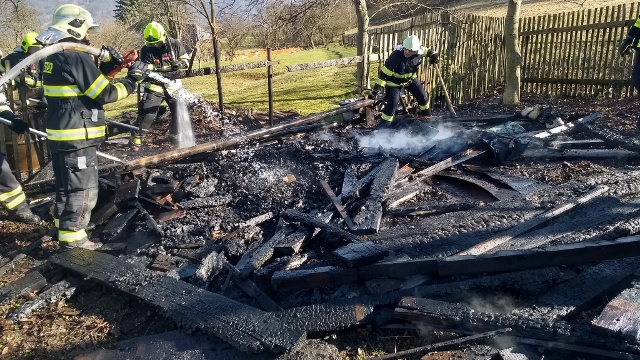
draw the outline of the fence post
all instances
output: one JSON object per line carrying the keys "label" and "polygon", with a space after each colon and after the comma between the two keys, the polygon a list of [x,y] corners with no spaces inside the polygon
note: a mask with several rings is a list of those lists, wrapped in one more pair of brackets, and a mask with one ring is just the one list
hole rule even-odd
{"label": "fence post", "polygon": [[[27,94],[25,74],[25,69],[22,69],[20,76],[19,93],[21,102],[22,120],[26,122],[31,128],[32,126],[29,121],[29,117],[27,99]],[[31,150],[31,145],[29,132],[22,135],[24,138],[25,154],[27,162],[27,169],[29,177],[33,177],[33,166]]]}
{"label": "fence post", "polygon": [[271,47],[267,48],[267,58],[268,66],[267,65],[268,72],[268,93],[269,101],[268,99],[269,105],[269,121],[271,126],[275,125],[274,124],[273,119],[273,94],[272,81],[273,73],[272,66]]}

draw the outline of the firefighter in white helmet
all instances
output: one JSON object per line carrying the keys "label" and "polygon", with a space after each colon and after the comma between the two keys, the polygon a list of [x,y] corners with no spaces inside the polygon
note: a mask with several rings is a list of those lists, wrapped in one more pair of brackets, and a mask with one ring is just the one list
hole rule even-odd
{"label": "firefighter in white helmet", "polygon": [[[77,50],[67,50],[50,55],[46,58],[43,69],[43,85],[48,104],[46,123],[47,140],[52,156],[52,163],[55,177],[56,201],[54,221],[58,231],[58,240],[62,249],[77,247],[94,249],[100,245],[89,240],[86,230],[92,210],[96,204],[98,192],[97,146],[105,140],[106,126],[103,104],[114,102],[125,98],[136,89],[138,83],[145,79],[149,72],[146,65],[139,61],[132,64],[126,76],[113,82],[103,75],[108,73],[124,61],[121,54],[111,47],[105,47],[99,68],[90,54]],[[89,43],[88,34],[96,33],[100,28],[88,11],[77,5],[66,4],[58,7],[54,13],[52,22],[48,29],[39,35],[37,40],[45,46],[59,42]]]}
{"label": "firefighter in white helmet", "polygon": [[402,45],[398,45],[393,52],[389,55],[379,73],[379,77],[376,81],[373,91],[378,94],[384,92],[386,96],[386,104],[382,111],[381,120],[378,126],[380,128],[389,127],[392,123],[399,102],[401,89],[404,88],[414,96],[418,102],[421,116],[427,118],[431,117],[428,93],[424,89],[418,78],[417,73],[422,63],[423,57],[427,57],[430,64],[437,64],[439,59],[438,54],[433,50],[422,47],[420,40],[416,35],[411,35],[404,39]]}

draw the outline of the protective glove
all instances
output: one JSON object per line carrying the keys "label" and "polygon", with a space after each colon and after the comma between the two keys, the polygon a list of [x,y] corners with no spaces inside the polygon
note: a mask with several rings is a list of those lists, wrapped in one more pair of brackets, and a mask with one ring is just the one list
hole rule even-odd
{"label": "protective glove", "polygon": [[437,53],[433,53],[435,54],[430,55],[428,60],[430,64],[438,64],[439,62],[439,54]]}
{"label": "protective glove", "polygon": [[111,46],[102,46],[102,50],[101,54],[100,59],[103,62],[112,62],[117,65],[121,65],[124,61],[123,57],[116,49]]}
{"label": "protective glove", "polygon": [[619,52],[621,56],[630,55],[631,53],[631,46],[633,42],[633,38],[630,37],[626,37],[621,43],[619,47]]}
{"label": "protective glove", "polygon": [[184,69],[188,67],[188,65],[185,60],[179,59],[177,60],[176,60],[171,63],[171,67],[172,71],[176,71],[182,69]]}
{"label": "protective glove", "polygon": [[129,67],[128,72],[126,77],[132,80],[137,83],[141,82],[147,78],[150,72],[147,64],[139,60],[137,60]]}
{"label": "protective glove", "polygon": [[8,126],[10,130],[18,134],[22,134],[27,132],[29,128],[29,124],[22,120],[11,111],[6,110],[0,113],[0,117],[11,121],[13,124]]}

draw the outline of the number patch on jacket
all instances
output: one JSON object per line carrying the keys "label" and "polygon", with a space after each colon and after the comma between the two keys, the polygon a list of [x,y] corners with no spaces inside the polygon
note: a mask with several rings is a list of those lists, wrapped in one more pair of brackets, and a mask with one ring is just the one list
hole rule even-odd
{"label": "number patch on jacket", "polygon": [[49,62],[45,62],[43,72],[46,73],[50,74],[52,73],[53,63]]}

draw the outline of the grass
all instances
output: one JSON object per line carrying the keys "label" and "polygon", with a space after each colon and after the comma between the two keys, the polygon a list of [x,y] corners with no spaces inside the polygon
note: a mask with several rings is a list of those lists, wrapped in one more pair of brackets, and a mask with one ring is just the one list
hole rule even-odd
{"label": "grass", "polygon": [[[328,110],[337,106],[329,102],[354,96],[356,66],[333,67],[293,72],[288,72],[285,66],[290,65],[355,56],[356,48],[333,45],[329,46],[286,54],[276,54],[272,59],[281,62],[274,67],[272,81],[273,85],[274,111],[294,110],[303,115]],[[223,100],[226,106],[250,108],[260,111],[268,111],[268,89],[266,68],[222,73]],[[209,101],[218,102],[217,85],[215,75],[183,79],[183,84],[189,91],[202,94]],[[124,100],[105,106],[108,117],[118,119],[124,111],[136,110],[136,96],[130,96]],[[223,62],[222,65],[265,60],[266,56],[241,59],[231,62]],[[201,67],[206,67],[210,64],[202,63]]]}

